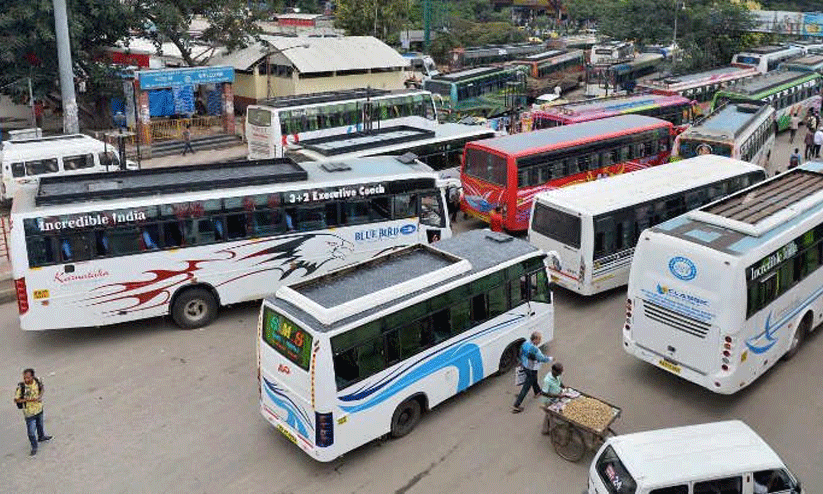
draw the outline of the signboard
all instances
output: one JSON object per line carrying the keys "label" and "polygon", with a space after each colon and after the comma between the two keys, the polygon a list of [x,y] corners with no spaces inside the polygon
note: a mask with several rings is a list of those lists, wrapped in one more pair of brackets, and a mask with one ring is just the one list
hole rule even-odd
{"label": "signboard", "polygon": [[801,34],[803,22],[803,13],[786,11],[751,11],[755,24],[751,31],[758,32],[792,35],[797,35]]}
{"label": "signboard", "polygon": [[192,67],[194,68],[150,70],[142,71],[135,73],[139,78],[141,90],[165,88],[188,85],[231,82],[234,82],[234,69],[231,67]]}
{"label": "signboard", "polygon": [[823,13],[807,13],[803,15],[803,28],[802,33],[805,35],[823,37]]}

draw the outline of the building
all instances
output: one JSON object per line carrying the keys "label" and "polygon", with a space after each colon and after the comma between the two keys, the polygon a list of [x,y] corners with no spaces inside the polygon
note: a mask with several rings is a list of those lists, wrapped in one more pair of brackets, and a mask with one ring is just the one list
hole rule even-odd
{"label": "building", "polygon": [[409,62],[395,50],[376,38],[368,36],[352,37],[281,37],[263,35],[260,41],[246,48],[212,58],[209,65],[231,66],[235,69],[234,98],[236,109],[243,110],[248,105],[270,97],[303,94],[368,87],[391,90],[404,88],[405,72]]}

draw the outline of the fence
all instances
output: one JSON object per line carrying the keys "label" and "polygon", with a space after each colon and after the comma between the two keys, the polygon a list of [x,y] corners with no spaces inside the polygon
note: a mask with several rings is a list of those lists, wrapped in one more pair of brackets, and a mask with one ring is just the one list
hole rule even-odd
{"label": "fence", "polygon": [[8,241],[10,229],[10,220],[9,216],[4,215],[0,217],[0,261],[4,256],[7,261],[10,261],[10,256],[8,246]]}
{"label": "fence", "polygon": [[222,130],[223,126],[223,116],[196,116],[198,117],[176,119],[160,120],[151,121],[149,125],[153,141],[172,140],[179,140],[183,138],[183,132],[190,124],[192,135],[210,133],[215,130]]}

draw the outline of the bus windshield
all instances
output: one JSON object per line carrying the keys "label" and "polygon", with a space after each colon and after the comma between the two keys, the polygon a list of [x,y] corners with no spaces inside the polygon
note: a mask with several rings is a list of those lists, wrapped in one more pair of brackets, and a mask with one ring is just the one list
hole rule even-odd
{"label": "bus windshield", "polygon": [[576,248],[580,248],[581,242],[581,221],[579,217],[565,212],[554,209],[537,201],[535,208],[532,224],[533,230],[537,232],[561,243]]}
{"label": "bus windshield", "polygon": [[597,472],[610,494],[635,494],[637,486],[635,481],[622,462],[612,447],[608,446],[603,452],[597,461],[596,468]]}
{"label": "bus windshield", "polygon": [[728,157],[732,157],[732,150],[731,145],[723,143],[710,142],[695,140],[688,140],[684,139],[680,141],[680,145],[678,151],[680,157],[685,158],[691,158],[701,154],[711,154]]}
{"label": "bus windshield", "polygon": [[502,185],[506,186],[506,177],[507,163],[505,158],[480,149],[466,148],[465,173],[492,184]]}
{"label": "bus windshield", "polygon": [[303,369],[308,371],[311,358],[311,352],[312,336],[287,318],[277,313],[269,307],[265,307],[263,318],[263,338],[265,342],[283,356]]}
{"label": "bus windshield", "polygon": [[271,111],[266,109],[254,108],[249,108],[247,112],[247,119],[249,124],[257,126],[266,127],[271,126]]}

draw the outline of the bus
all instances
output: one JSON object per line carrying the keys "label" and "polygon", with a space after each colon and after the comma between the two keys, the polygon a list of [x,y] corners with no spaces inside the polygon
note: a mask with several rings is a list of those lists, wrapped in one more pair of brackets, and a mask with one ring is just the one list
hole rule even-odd
{"label": "bus", "polygon": [[591,49],[589,60],[591,65],[606,65],[606,66],[629,61],[633,59],[635,55],[634,44],[631,42],[612,41],[593,45]]}
{"label": "bus", "polygon": [[638,89],[642,91],[650,91],[657,94],[678,95],[697,102],[696,112],[701,115],[709,113],[712,99],[716,92],[735,82],[753,77],[759,73],[755,67],[739,67],[729,66],[698,73],[647,79],[638,83]]}
{"label": "bus", "polygon": [[712,103],[713,110],[728,102],[739,103],[756,103],[764,101],[772,105],[776,111],[776,118],[778,132],[789,128],[791,114],[797,114],[803,118],[811,108],[820,108],[823,85],[823,78],[820,74],[811,72],[785,71],[774,71],[767,74],[740,82],[716,93]]}
{"label": "bus", "polygon": [[781,69],[796,71],[816,72],[823,75],[823,54],[815,54],[793,59],[783,63],[780,66]]}
{"label": "bus", "polygon": [[286,158],[163,168],[139,171],[43,179],[38,191],[22,190],[15,198],[11,213],[10,260],[17,293],[20,324],[23,331],[98,326],[168,315],[182,328],[197,328],[211,323],[221,305],[260,299],[284,283],[290,283],[346,266],[402,246],[445,238],[451,232],[445,208],[444,185],[427,165],[394,157],[375,157],[356,160],[297,164]]}
{"label": "bus", "polygon": [[[606,96],[624,91],[628,93],[633,93],[640,78],[654,74],[659,70],[665,60],[664,55],[657,53],[640,53],[632,60],[605,66],[599,65],[591,65],[587,67],[586,79],[587,83],[586,94],[602,94]],[[592,90],[592,86],[596,86],[597,90]]]}
{"label": "bus", "polygon": [[681,96],[673,95],[665,95],[645,93],[632,95],[614,96],[571,102],[538,110],[532,112],[533,128],[539,129],[572,124],[626,114],[636,114],[650,116],[669,121],[674,125],[676,133],[682,132],[693,121],[695,105],[693,101]]}
{"label": "bus", "polygon": [[500,45],[489,45],[474,47],[460,47],[452,49],[449,54],[449,68],[452,70],[457,70],[474,67],[500,64],[546,51],[546,43],[516,43],[518,44]]}
{"label": "bus", "polygon": [[302,140],[384,128],[399,125],[406,125],[433,130],[437,124],[434,102],[429,91],[415,90],[394,91],[366,88],[273,98],[247,108],[245,128],[249,159],[266,159],[283,157],[284,150]]}
{"label": "bus", "polygon": [[529,76],[536,79],[563,79],[570,75],[575,78],[578,82],[582,80],[585,61],[585,57],[582,50],[577,49],[573,50],[551,50],[537,53],[510,63],[514,65],[521,65],[527,67]]}
{"label": "bus", "polygon": [[736,53],[731,60],[731,65],[741,67],[754,67],[762,74],[775,70],[782,63],[792,58],[803,56],[806,50],[796,46],[784,46],[771,45],[753,48],[746,52]]}
{"label": "bus", "polygon": [[471,142],[466,145],[460,176],[464,192],[461,208],[464,212],[488,223],[491,209],[501,207],[504,228],[510,231],[527,231],[533,196],[542,191],[662,164],[669,159],[674,128],[670,122],[640,115],[625,115],[577,124]]}
{"label": "bus", "polygon": [[346,160],[361,157],[384,155],[404,155],[408,153],[415,155],[418,160],[426,164],[441,175],[459,177],[459,168],[464,146],[469,142],[495,137],[499,134],[489,127],[478,125],[468,125],[456,123],[442,123],[434,131],[404,126],[393,127],[379,132],[348,134],[303,141],[285,155],[298,162],[331,160]]}
{"label": "bus", "polygon": [[405,53],[401,55],[410,62],[406,70],[406,79],[405,84],[409,87],[422,87],[422,81],[440,73],[434,61],[431,56],[419,53]]}
{"label": "bus", "polygon": [[625,285],[628,281],[631,259],[640,234],[647,228],[764,180],[767,174],[761,167],[726,157],[705,155],[669,164],[541,193],[535,197],[528,234],[529,242],[547,252],[554,252],[548,261],[552,281],[565,288],[582,295],[591,295]]}
{"label": "bus", "polygon": [[[513,92],[514,99],[522,100],[525,89],[526,68],[519,66],[503,66],[499,67],[479,67],[435,76],[428,80],[424,81],[424,88],[437,96],[440,101],[439,109],[447,113],[453,118],[469,115],[488,116],[493,116],[501,114],[509,110],[505,100],[508,92]],[[514,106],[523,106],[523,102],[518,100]]]}
{"label": "bus", "polygon": [[693,157],[704,154],[710,154],[729,157],[752,163],[767,168],[775,142],[775,110],[767,103],[757,102],[760,104],[740,103],[730,103],[720,107],[679,135],[675,140],[672,152],[672,159]]}
{"label": "bus", "polygon": [[314,460],[326,462],[386,434],[396,438],[409,434],[419,422],[421,414],[493,374],[505,372],[517,363],[520,345],[535,331],[541,331],[547,343],[553,336],[553,306],[543,252],[524,241],[486,230],[473,230],[433,244],[410,247],[315,279],[283,287],[263,302],[258,322],[257,352],[260,410],[265,419]]}
{"label": "bus", "polygon": [[823,163],[808,163],[643,232],[636,248],[629,279],[622,347],[627,353],[717,393],[732,394],[746,387],[783,358],[788,359],[797,353],[803,341],[823,320],[823,271],[820,267],[823,256]]}

